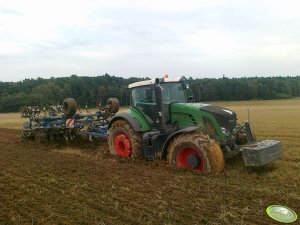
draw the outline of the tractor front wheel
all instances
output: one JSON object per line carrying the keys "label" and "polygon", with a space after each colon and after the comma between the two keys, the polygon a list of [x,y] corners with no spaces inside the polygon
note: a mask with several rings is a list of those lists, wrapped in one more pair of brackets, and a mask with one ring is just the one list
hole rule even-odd
{"label": "tractor front wheel", "polygon": [[199,133],[194,132],[192,133],[183,133],[173,139],[168,148],[168,154],[167,156],[169,164],[177,167],[182,169],[186,169],[190,171],[204,173],[221,173],[224,169],[225,164],[224,159],[223,153],[220,147],[217,143],[211,143],[207,138],[207,137]]}
{"label": "tractor front wheel", "polygon": [[123,120],[115,120],[117,121],[113,122],[108,132],[108,140],[110,153],[117,156],[122,157],[138,158],[142,157],[142,137],[140,133],[134,131],[127,121]]}

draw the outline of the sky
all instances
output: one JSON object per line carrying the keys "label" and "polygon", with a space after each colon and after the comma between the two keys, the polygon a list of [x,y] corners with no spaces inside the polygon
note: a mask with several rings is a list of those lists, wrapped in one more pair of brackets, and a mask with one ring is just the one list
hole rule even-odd
{"label": "sky", "polygon": [[172,77],[183,76],[197,78],[241,77],[260,76],[293,76],[300,75],[300,1],[294,0],[193,0],[109,0],[0,0],[0,81],[21,81],[28,78],[36,78],[65,77],[74,74],[81,76],[95,76],[107,74],[123,77],[162,77],[165,73]]}

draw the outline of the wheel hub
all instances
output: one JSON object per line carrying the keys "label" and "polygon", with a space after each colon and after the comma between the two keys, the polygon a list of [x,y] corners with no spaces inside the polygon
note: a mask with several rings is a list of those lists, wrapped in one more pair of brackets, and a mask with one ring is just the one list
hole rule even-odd
{"label": "wheel hub", "polygon": [[186,147],[181,149],[177,152],[176,159],[176,163],[179,168],[184,168],[189,170],[193,170],[203,172],[204,170],[204,165],[203,160],[199,153],[195,148],[190,147]]}
{"label": "wheel hub", "polygon": [[187,158],[187,163],[189,167],[194,169],[198,167],[200,163],[200,160],[198,156],[194,154],[190,154]]}
{"label": "wheel hub", "polygon": [[132,149],[131,148],[131,144],[129,139],[125,134],[121,133],[117,135],[114,141],[115,148],[116,152],[116,156],[117,155],[121,157],[129,157],[131,154]]}

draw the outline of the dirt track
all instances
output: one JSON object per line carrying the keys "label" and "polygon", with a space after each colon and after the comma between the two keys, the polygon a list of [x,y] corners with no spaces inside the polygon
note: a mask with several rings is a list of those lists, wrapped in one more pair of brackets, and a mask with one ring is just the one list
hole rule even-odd
{"label": "dirt track", "polygon": [[226,164],[227,171],[223,174],[218,176],[203,176],[175,170],[169,167],[166,162],[150,162],[116,159],[108,154],[106,143],[99,145],[88,143],[74,145],[46,143],[38,145],[32,142],[21,142],[18,130],[0,129],[0,224],[190,224],[278,224],[266,216],[265,209],[270,204],[286,204],[300,214],[299,184],[291,179],[289,184],[282,184],[273,179],[265,179],[264,175],[271,171],[279,169],[277,164],[270,166],[258,171],[251,171],[244,169],[240,157]]}

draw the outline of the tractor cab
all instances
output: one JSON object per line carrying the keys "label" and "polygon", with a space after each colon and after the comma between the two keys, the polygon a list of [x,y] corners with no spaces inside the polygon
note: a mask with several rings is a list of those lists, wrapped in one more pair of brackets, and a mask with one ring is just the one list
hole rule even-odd
{"label": "tractor cab", "polygon": [[128,86],[131,90],[131,105],[133,109],[138,111],[144,115],[150,126],[156,128],[160,128],[166,124],[171,124],[171,118],[170,111],[172,103],[185,103],[190,102],[194,99],[187,80],[183,77],[179,78],[171,78],[165,77],[161,79],[150,80],[138,82]]}

